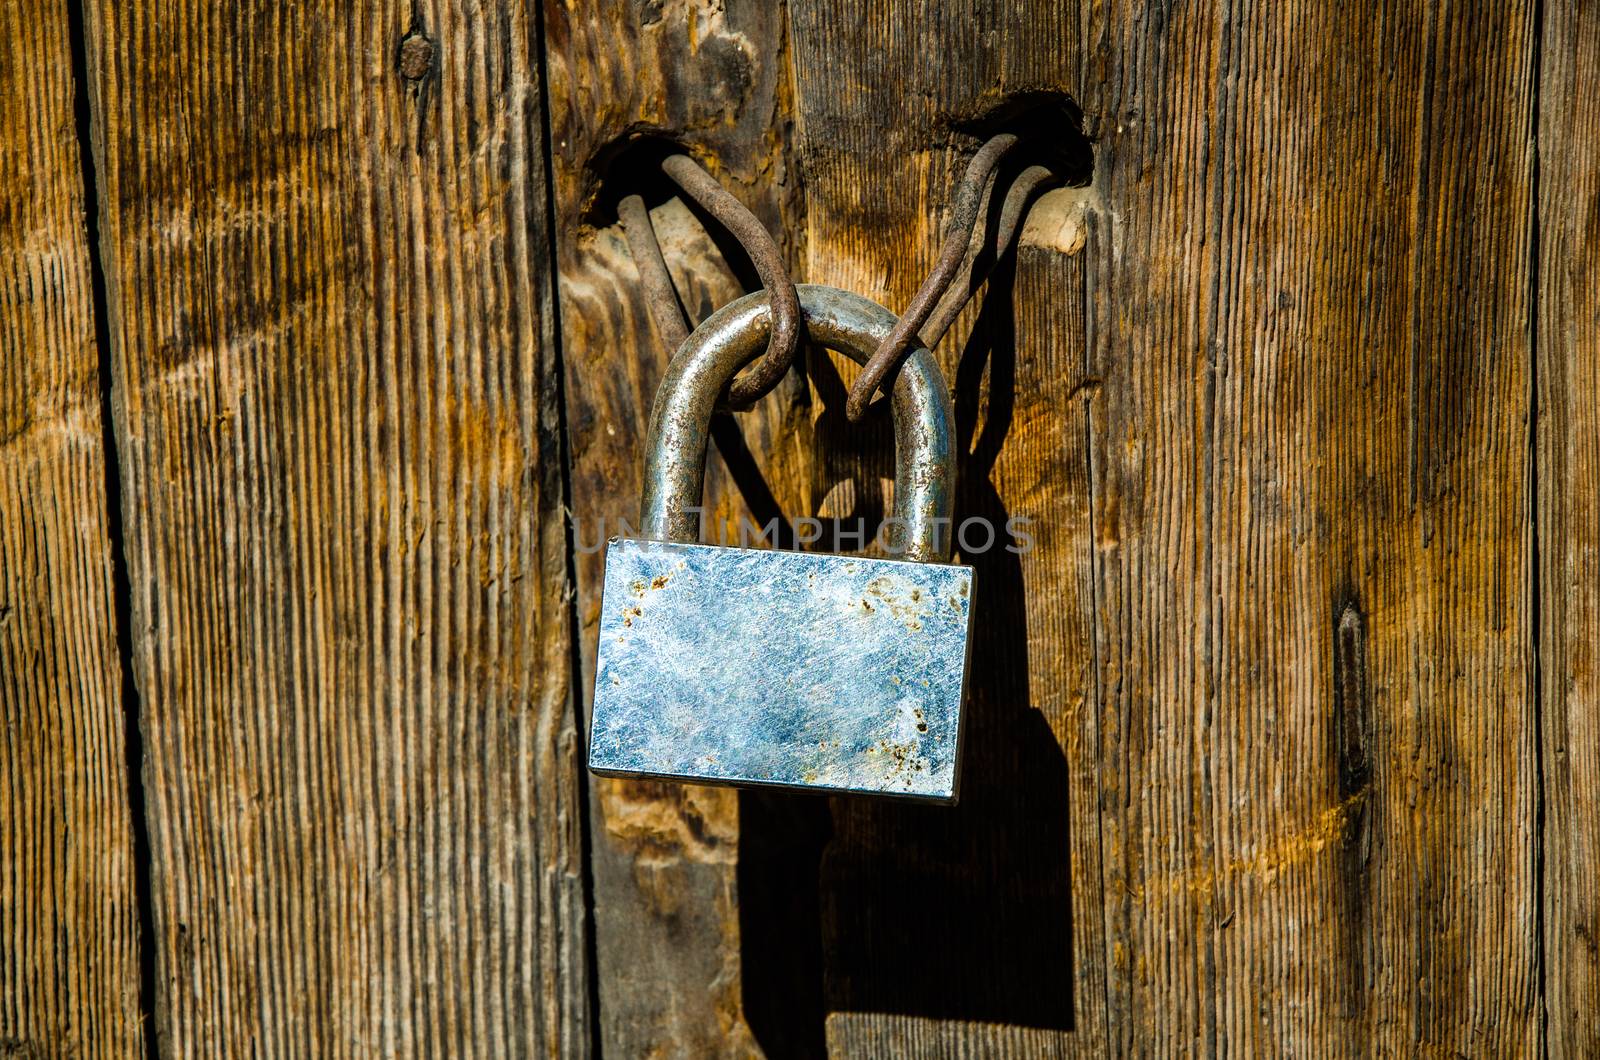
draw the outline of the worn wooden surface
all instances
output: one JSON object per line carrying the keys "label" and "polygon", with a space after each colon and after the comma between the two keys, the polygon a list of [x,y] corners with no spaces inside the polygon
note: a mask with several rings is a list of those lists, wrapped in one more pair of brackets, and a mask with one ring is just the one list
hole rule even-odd
{"label": "worn wooden surface", "polygon": [[[1598,1050],[1600,753],[1594,649],[1600,616],[1596,123],[1585,89],[1600,58],[1600,15],[1579,0],[1489,7],[992,3],[545,0],[542,6],[365,2],[346,11],[96,1],[84,9],[109,342],[97,352],[65,11],[45,4],[0,14],[9,95],[0,110],[0,791],[0,1051],[138,1052],[139,977],[129,779],[137,779],[149,832],[155,1031],[162,1052],[706,1055],[1587,1055]],[[752,287],[753,273],[720,231],[647,167],[638,136],[682,142],[778,233],[797,279],[842,285],[901,309],[930,263],[967,155],[1023,96],[1083,179],[1036,202],[1024,242],[941,346],[963,451],[957,517],[1022,518],[1027,551],[965,549],[979,581],[964,800],[954,811],[584,779],[580,755],[603,537],[636,518],[644,424],[665,359],[611,204],[627,190],[646,196],[692,318]],[[826,545],[885,514],[892,460],[886,423],[844,424],[850,365],[817,350],[757,411],[718,422],[706,501],[711,539],[747,520],[818,518]],[[109,357],[131,590],[131,651],[118,659],[96,355]],[[136,675],[145,770],[126,777],[119,665]]]}
{"label": "worn wooden surface", "polygon": [[1211,7],[1152,12],[1142,4],[1109,4],[1088,30],[1083,103],[1097,142],[1103,211],[1091,220],[1090,363],[1104,384],[1092,407],[1105,939],[1106,1011],[1113,1048],[1134,1053],[1150,1042],[1203,1053],[1536,1054],[1540,1035],[1536,729],[1530,694],[1529,298],[1535,27],[1532,4],[1465,10],[1286,3],[1241,18]]}
{"label": "worn wooden surface", "polygon": [[[1153,13],[1136,4],[1067,17],[1055,5],[877,11],[853,34],[851,11],[819,3],[794,6],[810,272],[903,300],[936,245],[927,197],[951,186],[956,163],[936,137],[1012,90],[1061,89],[1083,104],[1099,160],[1084,212],[1086,266],[1025,249],[1015,283],[1053,268],[1054,304],[1013,340],[1017,367],[990,365],[987,428],[1017,426],[994,467],[967,468],[966,512],[993,489],[1001,512],[1039,505],[1025,485],[1041,481],[1067,494],[1018,581],[990,571],[996,627],[974,661],[976,718],[1042,717],[1059,744],[1026,765],[987,761],[976,738],[973,781],[994,770],[997,802],[1015,797],[1036,841],[992,864],[980,849],[1006,849],[1001,815],[960,846],[956,819],[911,823],[890,809],[850,807],[827,860],[830,1044],[845,1055],[888,1044],[936,1054],[967,1047],[1278,1052],[1359,1050],[1533,1051],[1539,1037],[1535,729],[1525,670],[1531,654],[1527,503],[1533,17],[1529,9],[1470,19],[1388,10],[1375,37],[1370,13],[1294,4],[1242,20],[1202,8]],[[1052,893],[1019,873],[1050,858],[1072,882],[1071,935],[1052,977],[1042,950],[1049,918],[1035,912],[1008,947],[1005,919],[977,914],[996,952],[980,961],[962,926],[1007,886]],[[928,955],[890,972],[887,959],[910,938],[908,899]],[[1069,397],[1090,380],[1087,456]],[[1018,1039],[1014,1025],[1072,1028],[1070,1037]],[[1087,515],[1070,494],[1088,464],[1094,481]],[[1044,381],[1005,392],[1039,357]],[[951,369],[986,353],[983,327]],[[1021,756],[1028,742],[1013,731],[999,753]],[[1064,775],[1061,792],[1021,792]],[[1068,826],[1051,829],[1050,793]]]}
{"label": "worn wooden surface", "polygon": [[1545,808],[1543,828],[1545,983],[1549,1054],[1558,1058],[1600,1055],[1600,879],[1600,660],[1600,119],[1589,88],[1600,65],[1600,7],[1571,0],[1544,5],[1538,120],[1539,180],[1538,219],[1537,446],[1534,457],[1537,478],[1539,646]]}
{"label": "worn wooden surface", "polygon": [[131,1056],[140,1053],[138,929],[132,823],[114,606],[99,371],[82,176],[67,4],[51,1],[0,6],[0,226],[0,1056]]}
{"label": "worn wooden surface", "polygon": [[[960,453],[956,518],[983,518],[999,532],[992,548],[976,526],[956,536],[962,561],[975,566],[975,628],[961,805],[951,810],[836,799],[833,836],[820,863],[827,1045],[835,1055],[1032,1055],[1072,1048],[1092,1056],[1104,1051],[1104,951],[1095,781],[1096,751],[1087,397],[1095,392],[1086,365],[1082,210],[1092,191],[1058,191],[1034,206],[1034,220],[1056,219],[1048,247],[1033,239],[993,274],[985,296],[938,349],[954,394]],[[1011,5],[1001,18],[984,4],[950,3],[928,18],[908,4],[876,6],[862,24],[853,4],[818,2],[793,6],[800,150],[807,196],[806,278],[863,292],[898,311],[907,303],[936,256],[956,182],[977,139],[961,131],[1018,90],[1072,87],[1079,64],[1076,13],[1061,4]],[[819,496],[843,481],[881,500],[893,471],[886,415],[868,433],[845,425],[842,399],[855,367],[836,360],[813,371],[819,389]],[[1070,113],[1047,106],[1052,136],[1069,145],[1078,181],[1088,181],[1089,150]],[[1014,517],[1021,535],[1004,533]]]}
{"label": "worn wooden surface", "polygon": [[162,1054],[475,1055],[585,1053],[589,1036],[579,774],[569,686],[558,395],[551,326],[536,14],[517,4],[362,3],[330,9],[264,3],[131,5],[108,1],[87,9],[118,441],[124,475],[135,671],[141,692],[152,863],[157,1036]]}
{"label": "worn wooden surface", "polygon": [[[645,431],[660,374],[670,354],[653,327],[614,204],[628,192],[644,195],[687,313],[696,321],[743,292],[751,280],[749,265],[716,222],[700,216],[650,162],[653,155],[641,136],[688,147],[775,232],[792,236],[786,121],[788,88],[783,51],[783,9],[759,0],[726,4],[607,2],[575,6],[548,0],[545,15],[561,321],[571,462],[571,501],[583,697],[590,695],[605,538],[637,525]],[[612,1056],[744,1054],[760,1046],[745,1014],[738,881],[739,795],[732,790],[596,778],[592,784],[592,863],[601,1042]],[[775,516],[792,518],[805,485],[804,389],[793,376],[751,414],[717,424],[704,504],[711,541],[737,532],[740,518],[762,526]]]}

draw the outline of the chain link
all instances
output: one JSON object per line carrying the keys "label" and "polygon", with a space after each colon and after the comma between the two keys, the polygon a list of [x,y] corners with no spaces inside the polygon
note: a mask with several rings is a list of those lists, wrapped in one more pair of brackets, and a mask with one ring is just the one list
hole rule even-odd
{"label": "chain link", "polygon": [[[799,300],[775,240],[754,214],[686,154],[676,153],[661,160],[663,173],[733,235],[750,259],[769,295],[772,317],[770,338],[766,352],[730,384],[724,403],[734,410],[746,409],[770,391],[791,367],[802,331]],[[643,199],[631,194],[619,202],[618,213],[645,288],[648,306],[663,342],[674,352],[690,332],[690,324],[680,304]]]}
{"label": "chain link", "polygon": [[[992,251],[985,253],[986,240],[974,238],[984,205],[999,189],[984,195],[1001,164],[1020,138],[1004,132],[988,139],[972,157],[960,183],[938,260],[891,331],[867,361],[848,394],[846,417],[854,423],[864,416],[875,393],[905,357],[913,339],[930,348],[935,347],[986,278],[989,269],[1007,254],[1020,232],[1026,210],[1039,189],[1058,181],[1060,176],[1047,166],[1031,165],[1020,171],[1006,190],[997,221]],[[686,154],[676,153],[662,160],[661,170],[735,237],[754,265],[771,298],[772,330],[766,352],[730,385],[725,402],[732,409],[746,409],[775,386],[792,364],[801,334],[799,300],[774,239],[753,213]],[[691,325],[678,297],[643,199],[634,193],[618,202],[618,215],[644,286],[647,305],[662,341],[674,352],[690,334]]]}

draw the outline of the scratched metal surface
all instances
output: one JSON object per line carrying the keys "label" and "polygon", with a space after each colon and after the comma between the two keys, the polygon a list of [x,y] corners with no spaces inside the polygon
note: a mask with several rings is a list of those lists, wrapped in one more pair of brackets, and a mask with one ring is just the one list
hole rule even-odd
{"label": "scratched metal surface", "polygon": [[590,768],[601,774],[664,777],[710,783],[763,784],[951,800],[955,799],[973,571],[962,566],[675,543],[612,540],[607,553],[589,749]]}

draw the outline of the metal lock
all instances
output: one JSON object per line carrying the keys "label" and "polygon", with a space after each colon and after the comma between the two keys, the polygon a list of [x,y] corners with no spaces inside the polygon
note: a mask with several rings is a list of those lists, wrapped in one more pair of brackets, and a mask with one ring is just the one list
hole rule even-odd
{"label": "metal lock", "polygon": [[[905,558],[894,560],[695,544],[708,431],[716,400],[732,376],[765,348],[770,326],[766,295],[758,293],[733,302],[704,321],[674,356],[655,398],[647,446],[640,540],[615,538],[608,542],[589,743],[589,768],[602,775],[884,794],[955,801],[968,654],[973,569],[946,563],[954,472],[949,391],[929,350],[917,349],[904,361],[891,394],[898,454],[889,550]],[[829,286],[797,286],[809,339],[864,362],[894,325],[896,317],[872,301]]]}

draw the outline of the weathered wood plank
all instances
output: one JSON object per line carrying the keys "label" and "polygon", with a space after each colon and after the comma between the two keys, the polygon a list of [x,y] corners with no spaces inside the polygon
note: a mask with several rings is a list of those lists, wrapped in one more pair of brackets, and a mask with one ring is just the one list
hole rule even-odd
{"label": "weathered wood plank", "polygon": [[[941,347],[940,358],[955,397],[961,452],[956,520],[983,519],[997,534],[992,548],[976,525],[956,542],[976,571],[975,628],[961,805],[949,811],[837,799],[822,884],[828,1046],[835,1055],[1095,1055],[1104,1049],[1102,931],[1097,827],[1092,552],[1085,398],[1095,390],[1086,373],[1081,228],[1092,192],[1067,188],[1035,204],[1033,239],[992,277],[978,310],[970,310]],[[807,228],[806,278],[859,291],[901,310],[934,261],[960,174],[977,139],[960,131],[1013,93],[1074,88],[1080,66],[1076,10],[1069,5],[956,3],[932,13],[908,4],[873,7],[863,20],[853,4],[809,1],[792,5]],[[887,416],[863,430],[845,428],[842,385],[821,393],[819,496],[843,480],[874,499],[880,515],[892,468]],[[1069,113],[1050,111],[1060,142],[1080,140]],[[840,361],[838,379],[847,386],[856,370]],[[1030,539],[1006,536],[1012,518]]]}
{"label": "weathered wood plank", "polygon": [[1106,205],[1091,221],[1091,361],[1105,388],[1093,405],[1108,1017],[1115,1049],[1244,1054],[1516,1055],[1539,1050],[1535,726],[1526,670],[1530,655],[1528,437],[1533,6],[1332,5],[1299,2],[1238,9],[1111,3],[1090,18],[1083,101],[1099,143],[1096,182]]}
{"label": "weathered wood plank", "polygon": [[1600,711],[1600,389],[1600,116],[1592,97],[1593,77],[1600,68],[1600,8],[1563,0],[1544,5],[1538,117],[1539,177],[1536,479],[1539,529],[1540,681],[1545,789],[1544,852],[1544,955],[1549,1054],[1558,1058],[1600,1055],[1600,879]]}
{"label": "weathered wood plank", "polygon": [[370,2],[314,7],[268,3],[132,5],[107,0],[87,6],[120,457],[125,474],[135,669],[144,707],[158,981],[157,1032],[164,1055],[585,1054],[589,1043],[578,745],[570,709],[564,540],[535,16],[517,3]]}
{"label": "weathered wood plank", "polygon": [[[710,170],[784,241],[794,222],[786,155],[788,99],[781,6],[736,0],[730,4],[604,2],[544,5],[550,93],[562,343],[566,383],[584,699],[590,694],[605,537],[638,522],[644,437],[656,386],[669,355],[653,328],[613,201],[630,190],[645,195],[686,309],[696,321],[754,284],[748,265],[714,224],[690,211],[674,188],[626,146],[635,134],[655,135],[692,148]],[[764,812],[766,801],[724,789],[596,778],[592,783],[592,857],[601,1036],[612,1055],[742,1055],[773,1044],[765,1014],[793,1010],[796,988],[784,965],[745,967],[742,923],[763,898],[745,894],[741,881],[763,872],[762,846],[739,843],[741,806]],[[705,498],[708,539],[736,541],[740,519],[756,525],[806,514],[806,391],[796,373],[753,410],[717,424]]]}
{"label": "weathered wood plank", "polygon": [[99,372],[67,4],[46,0],[0,6],[0,227],[0,1055],[139,1056],[144,1048],[139,1003],[138,920],[120,666],[116,643]]}
{"label": "weathered wood plank", "polygon": [[[1087,329],[1072,330],[1074,258],[1057,261],[1052,309],[1034,309],[1038,341],[1016,329],[1018,383],[1039,341],[1045,403],[1008,437],[989,483],[1049,508],[1011,483],[1046,482],[1062,492],[1061,539],[1020,564],[1036,578],[979,651],[1026,643],[1028,684],[975,695],[976,718],[1053,693],[1041,706],[1068,763],[1069,823],[1074,906],[1103,921],[1072,917],[1072,953],[1053,982],[1074,982],[1072,1034],[1027,1039],[961,1022],[1017,964],[963,962],[932,983],[939,953],[880,972],[888,893],[954,892],[991,872],[973,855],[886,861],[884,850],[945,850],[945,820],[896,821],[893,811],[848,807],[829,854],[832,940],[829,999],[830,1027],[835,1050],[992,1048],[1235,1051],[1529,1051],[1537,1046],[1534,722],[1524,671],[1531,647],[1526,494],[1532,17],[1525,7],[1498,14],[1292,5],[1240,16],[1202,8],[1152,12],[1133,4],[1083,12],[1084,68],[1077,69],[1078,16],[1040,7],[875,11],[862,27],[842,4],[793,7],[808,226],[807,278],[866,289],[901,305],[935,246],[926,200],[954,183],[939,121],[974,116],[1006,90],[1066,88],[1085,105],[1099,160],[1088,203]],[[1041,588],[1068,618],[1049,649],[1034,652]],[[1093,380],[1088,452],[1068,424],[1073,387]],[[1093,513],[1074,517],[1071,466],[1093,468]],[[1056,767],[1041,760],[1005,773],[1015,789]],[[984,906],[971,900],[943,911],[961,953],[960,917]],[[1062,353],[1087,330],[1088,370]],[[1025,250],[1017,283],[1043,262]],[[1049,451],[1024,444],[1036,425]],[[879,872],[902,886],[871,890]]]}

